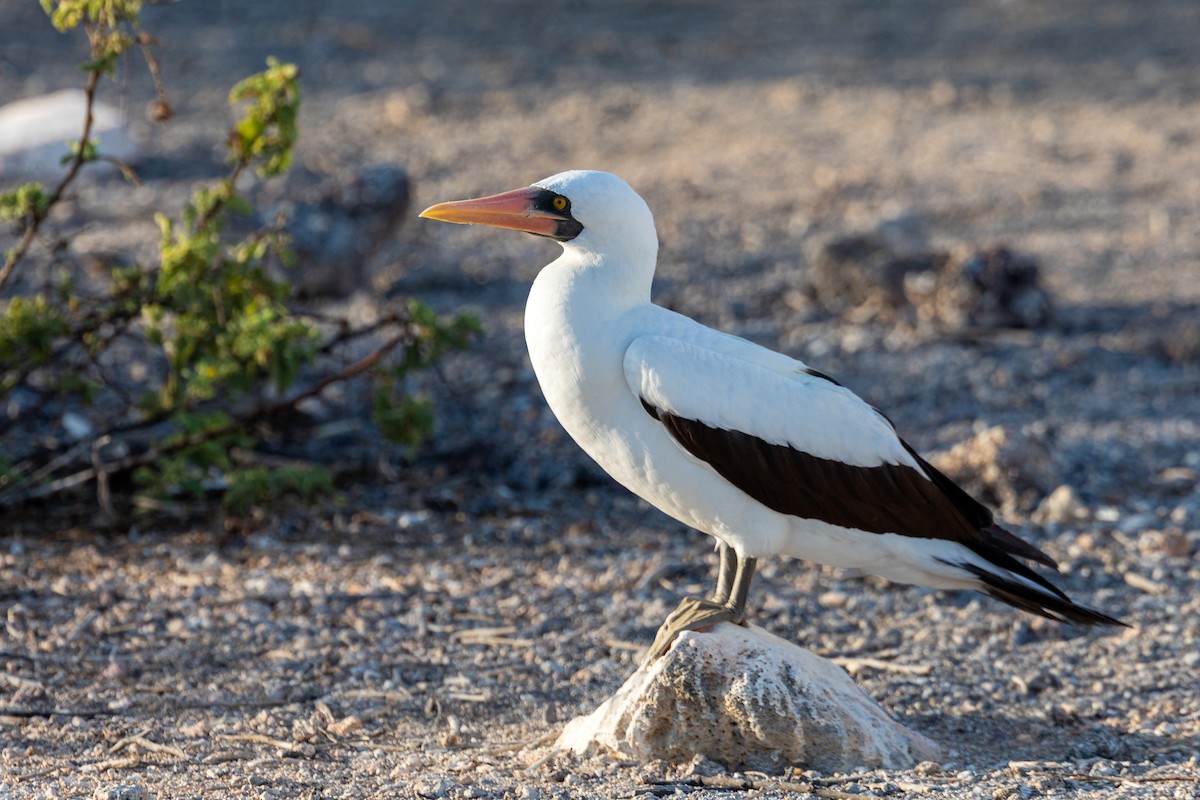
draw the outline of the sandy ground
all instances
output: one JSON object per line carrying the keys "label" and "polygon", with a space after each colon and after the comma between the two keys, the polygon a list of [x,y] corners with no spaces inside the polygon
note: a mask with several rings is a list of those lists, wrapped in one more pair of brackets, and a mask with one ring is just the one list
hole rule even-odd
{"label": "sandy ground", "polygon": [[[148,155],[144,189],[109,181],[82,186],[77,209],[105,222],[75,246],[143,250],[154,241],[148,210],[176,206],[200,178],[219,173],[226,87],[272,54],[301,63],[306,88],[300,161],[319,173],[392,160],[410,169],[418,206],[517,187],[563,169],[588,166],[622,173],[655,209],[662,241],[657,301],[808,361],[881,406],[919,450],[942,451],[991,426],[1031,436],[1052,449],[1053,484],[1072,487],[1080,512],[1032,518],[1041,494],[1007,503],[1006,519],[1062,563],[1067,592],[1129,621],[1128,632],[1058,628],[972,595],[932,592],[782,559],[765,563],[752,597],[754,621],[825,656],[889,661],[899,669],[861,668],[855,678],[894,716],[942,744],[945,758],[916,770],[791,775],[818,797],[1200,797],[1200,492],[1200,348],[1182,344],[1200,304],[1200,7],[1192,2],[978,0],[962,2],[566,3],[328,3],[304,2],[193,2],[146,9],[145,26],[157,35],[177,118],[163,129],[141,120],[149,84],[132,68],[103,97],[129,108]],[[431,382],[443,416],[437,440],[392,482],[373,469],[335,503],[267,513],[243,525],[138,523],[114,529],[67,523],[50,509],[6,525],[0,545],[0,797],[493,797],[784,796],[775,776],[732,776],[733,787],[703,787],[713,765],[644,765],[555,755],[544,746],[568,718],[591,709],[621,683],[679,595],[703,591],[714,563],[707,541],[630,498],[585,460],[546,411],[523,351],[520,321],[527,285],[557,247],[525,237],[407,220],[374,268],[372,288],[349,303],[370,307],[389,291],[420,293],[442,310],[474,309],[488,334],[475,352],[449,360]],[[821,241],[903,211],[919,217],[938,246],[957,250],[1002,243],[1038,258],[1058,313],[1046,330],[978,336],[831,316],[810,299],[808,268]],[[0,102],[77,84],[81,42],[56,38],[34,3],[0,5]]]}

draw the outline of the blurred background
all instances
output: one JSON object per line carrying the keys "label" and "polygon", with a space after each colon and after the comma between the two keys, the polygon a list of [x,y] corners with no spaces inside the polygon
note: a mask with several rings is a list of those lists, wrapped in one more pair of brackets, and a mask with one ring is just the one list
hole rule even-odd
{"label": "blurred background", "polygon": [[[354,381],[303,407],[307,422],[262,437],[264,459],[314,459],[334,472],[337,490],[311,506],[286,502],[237,517],[184,512],[103,517],[91,482],[59,501],[3,513],[0,606],[5,611],[3,728],[18,744],[0,751],[0,765],[66,782],[138,735],[188,748],[182,756],[159,749],[123,773],[162,782],[166,797],[254,779],[282,796],[394,793],[422,774],[436,779],[421,795],[497,797],[536,781],[552,797],[567,774],[550,763],[512,778],[512,755],[478,755],[484,743],[536,740],[616,687],[679,595],[705,590],[710,542],[637,501],[591,464],[547,410],[526,358],[521,322],[528,285],[559,248],[548,240],[416,219],[426,205],[521,187],[568,168],[608,169],[628,179],[655,211],[661,242],[656,302],[809,362],[886,411],[904,437],[1061,563],[1068,592],[1138,626],[1128,635],[1092,636],[1033,620],[969,595],[887,587],[872,578],[773,558],[760,565],[754,621],[821,651],[933,666],[937,674],[860,672],[859,683],[908,723],[948,745],[961,796],[1015,796],[1009,758],[1054,759],[1079,774],[1110,758],[1101,791],[1124,792],[1128,773],[1195,768],[1200,710],[1186,674],[1195,674],[1200,571],[1200,4],[1194,0],[842,0],[761,2],[181,0],[143,8],[174,118],[153,122],[155,88],[135,50],[97,95],[117,112],[100,148],[120,146],[143,182],[132,186],[115,171],[87,170],[46,224],[57,267],[102,287],[112,264],[155,263],[159,233],[151,214],[177,215],[192,192],[227,173],[228,88],[275,56],[301,68],[300,139],[291,176],[269,183],[247,173],[240,182],[260,221],[290,213],[300,261],[290,273],[303,314],[369,327],[414,296],[442,314],[476,314],[484,336],[406,382],[432,399],[437,427],[418,452],[382,441]],[[58,35],[34,0],[0,0],[0,106],[83,85],[83,32]],[[30,442],[92,458],[84,442],[115,423],[103,409],[33,392],[10,394],[0,425],[35,423],[0,442],[0,464]],[[612,764],[570,773],[599,796],[645,792]],[[24,179],[5,143],[40,127],[0,116],[0,191]],[[46,249],[2,289],[0,303],[48,279]],[[64,724],[38,708],[107,708]],[[268,735],[306,758],[278,758]],[[79,134],[77,112],[52,147]],[[212,732],[250,737],[234,750]],[[967,766],[1001,764],[989,778]],[[82,777],[88,794],[106,779]]]}
{"label": "blurred background", "polygon": [[[153,38],[174,118],[150,122],[153,83],[133,52],[98,97],[121,111],[143,186],[129,186],[114,173],[92,179],[72,198],[71,219],[88,221],[69,244],[72,258],[154,259],[154,210],[178,208],[196,186],[223,174],[228,87],[273,56],[300,65],[303,96],[296,168],[286,181],[247,188],[263,215],[313,194],[339,202],[382,174],[401,183],[379,219],[296,226],[301,263],[291,277],[303,292],[360,321],[397,299],[417,295],[444,313],[466,310],[480,316],[486,336],[470,354],[450,358],[421,388],[436,394],[440,422],[426,464],[521,490],[606,481],[565,439],[541,401],[523,352],[520,322],[527,285],[558,247],[535,239],[417,221],[415,213],[433,202],[498,192],[574,167],[621,173],[651,202],[662,237],[657,302],[814,363],[886,408],[922,447],[948,447],[990,425],[1044,423],[1062,435],[1066,474],[1096,500],[1148,479],[1143,469],[1120,475],[1125,451],[1097,440],[1134,436],[1167,464],[1200,458],[1191,421],[1197,408],[1191,381],[1200,357],[1200,224],[1200,146],[1195,123],[1200,105],[1200,6],[1188,0],[1149,2],[994,0],[887,3],[845,1],[824,3],[581,3],[181,2],[146,6],[141,22]],[[0,104],[79,85],[83,34],[57,35],[36,3],[6,2],[0,10]]]}

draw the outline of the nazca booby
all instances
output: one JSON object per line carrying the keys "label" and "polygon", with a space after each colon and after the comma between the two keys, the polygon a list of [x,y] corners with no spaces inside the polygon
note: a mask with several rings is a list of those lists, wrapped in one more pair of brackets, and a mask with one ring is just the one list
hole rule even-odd
{"label": "nazca booby", "polygon": [[901,438],[887,418],[838,382],[790,357],[702,325],[650,301],[659,244],[652,215],[645,201],[623,180],[606,172],[577,170],[560,173],[525,188],[477,199],[437,204],[420,213],[424,218],[513,229],[557,240],[564,253],[537,274],[526,306],[525,332],[532,365],[550,408],[577,444],[620,484],[673,518],[716,538],[721,557],[716,591],[709,599],[686,598],[664,623],[645,661],[664,653],[678,632],[706,628],[724,620],[741,624],[757,557],[780,554],[873,573],[894,581],[945,589],[975,589],[1028,612],[1079,624],[1123,624],[1108,615],[1075,603],[1024,561],[1057,568],[1051,557],[993,522],[993,514],[925,460]]}

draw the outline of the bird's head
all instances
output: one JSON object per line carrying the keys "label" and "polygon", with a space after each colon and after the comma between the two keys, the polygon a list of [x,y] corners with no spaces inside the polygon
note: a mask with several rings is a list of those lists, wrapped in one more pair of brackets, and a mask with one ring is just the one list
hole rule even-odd
{"label": "bird's head", "polygon": [[644,200],[622,179],[610,173],[590,170],[572,170],[549,177],[528,187],[477,199],[440,203],[421,212],[421,217],[462,224],[479,224],[522,231],[554,239],[569,250],[576,249],[604,256],[616,256],[642,261],[648,258],[652,264],[657,251],[657,242],[652,215]]}

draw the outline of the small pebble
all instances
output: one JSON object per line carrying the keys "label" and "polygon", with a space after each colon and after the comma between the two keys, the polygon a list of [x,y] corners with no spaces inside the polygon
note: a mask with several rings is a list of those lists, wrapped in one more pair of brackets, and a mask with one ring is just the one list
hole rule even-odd
{"label": "small pebble", "polygon": [[444,778],[440,778],[435,781],[431,781],[422,786],[417,788],[417,792],[420,796],[428,798],[442,798],[449,797],[451,789],[456,786],[453,782]]}
{"label": "small pebble", "polygon": [[819,596],[818,601],[823,607],[830,608],[841,608],[846,606],[849,598],[846,593],[839,591],[828,591],[823,593]]}
{"label": "small pebble", "polygon": [[136,785],[122,785],[124,786],[106,787],[102,787],[96,790],[93,796],[95,800],[142,800],[146,797],[144,787]]}

